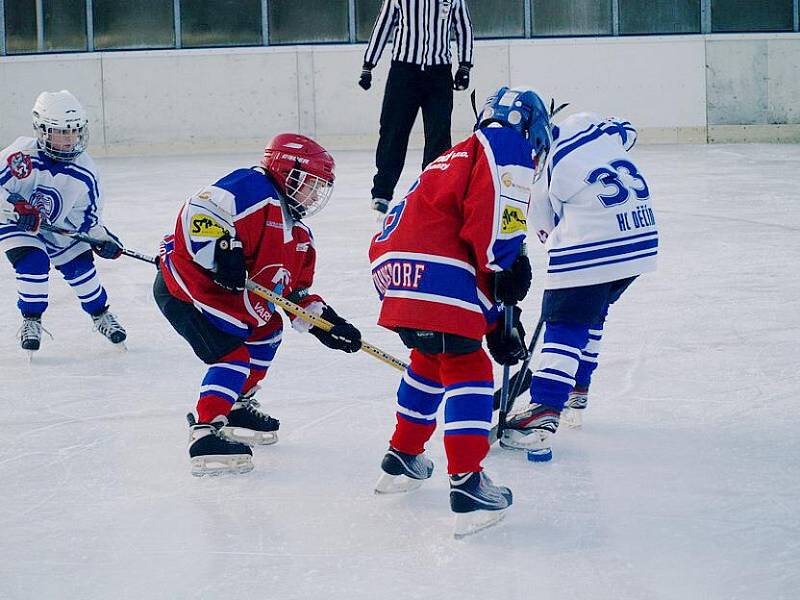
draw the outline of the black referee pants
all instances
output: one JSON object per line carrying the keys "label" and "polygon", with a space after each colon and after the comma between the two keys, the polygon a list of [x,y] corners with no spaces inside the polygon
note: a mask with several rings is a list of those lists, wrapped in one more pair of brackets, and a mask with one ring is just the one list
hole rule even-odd
{"label": "black referee pants", "polygon": [[409,137],[419,109],[422,110],[425,140],[422,169],[451,146],[451,118],[453,106],[453,77],[450,65],[426,66],[424,70],[419,65],[393,61],[390,68],[384,95],[380,120],[379,140],[376,153],[377,172],[373,180],[372,198],[392,199],[395,187],[402,171],[406,156]]}

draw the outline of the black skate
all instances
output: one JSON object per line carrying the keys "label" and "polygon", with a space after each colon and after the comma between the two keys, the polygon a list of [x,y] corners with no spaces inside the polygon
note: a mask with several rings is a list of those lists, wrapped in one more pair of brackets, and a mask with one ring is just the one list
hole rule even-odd
{"label": "black skate", "polygon": [[528,454],[528,459],[535,462],[549,461],[552,457],[551,438],[557,431],[560,420],[560,411],[552,407],[539,404],[530,404],[526,410],[509,417],[500,440],[500,446],[509,449],[526,450]]}
{"label": "black skate", "polygon": [[247,445],[229,441],[220,436],[219,430],[227,423],[225,417],[218,417],[212,424],[197,423],[191,413],[186,416],[190,426],[190,434],[188,450],[192,467],[191,471],[192,475],[199,477],[206,475],[218,475],[224,473],[246,473],[253,469],[251,449]]}
{"label": "black skate", "polygon": [[434,469],[434,464],[424,453],[417,455],[403,453],[390,446],[383,459],[381,465],[383,472],[375,486],[375,494],[391,494],[408,492],[419,488],[426,479],[430,478]]}
{"label": "black skate", "polygon": [[107,309],[103,312],[96,315],[92,315],[92,319],[96,330],[114,344],[121,344],[126,340],[127,336],[125,329],[119,323],[113,313]]}
{"label": "black skate", "polygon": [[259,388],[257,386],[238,398],[227,417],[227,424],[221,428],[221,435],[228,440],[249,445],[271,445],[278,441],[277,432],[281,422],[258,410],[260,404],[253,397]]}
{"label": "black skate", "polygon": [[500,486],[496,486],[484,472],[472,472],[450,476],[450,501],[451,509],[456,515],[454,538],[459,539],[496,524],[505,516],[505,510],[509,508],[514,500],[510,488]]}
{"label": "black skate", "polygon": [[40,349],[42,333],[44,330],[41,324],[41,316],[23,316],[23,323],[18,333],[22,349],[31,353]]}

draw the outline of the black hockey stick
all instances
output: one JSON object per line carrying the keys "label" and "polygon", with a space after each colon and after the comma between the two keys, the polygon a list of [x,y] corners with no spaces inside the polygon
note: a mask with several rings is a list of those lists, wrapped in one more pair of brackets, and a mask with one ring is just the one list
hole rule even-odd
{"label": "black hockey stick", "polygon": [[[42,222],[39,228],[45,231],[62,235],[73,238],[91,245],[102,245],[104,240],[100,240],[80,232],[68,230]],[[121,246],[121,254],[145,262],[152,264],[157,264],[156,258]]]}
{"label": "black hockey stick", "polygon": [[[529,367],[533,356],[534,351],[544,325],[544,321],[540,319],[538,322],[528,347],[528,353],[519,370],[511,379],[512,383],[509,393],[509,400],[507,404],[505,414],[502,413],[502,403],[498,404],[501,412],[498,416],[498,423],[490,430],[489,439],[489,445],[494,444],[502,434],[502,430],[505,424],[505,419],[508,413],[513,408],[513,404],[516,399],[523,391],[529,387],[532,378],[532,374]],[[494,394],[497,400],[500,390]]]}

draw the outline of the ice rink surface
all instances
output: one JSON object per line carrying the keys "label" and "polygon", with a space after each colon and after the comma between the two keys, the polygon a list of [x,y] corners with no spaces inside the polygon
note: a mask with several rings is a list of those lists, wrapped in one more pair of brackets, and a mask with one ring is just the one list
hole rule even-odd
{"label": "ice rink surface", "polygon": [[[264,409],[282,421],[279,444],[254,450],[255,470],[247,475],[197,479],[189,475],[185,413],[192,410],[204,367],[163,319],[151,299],[152,266],[124,258],[98,266],[113,309],[129,331],[128,352],[118,352],[95,332],[57,272],[52,270],[51,304],[43,324],[53,333],[30,365],[14,337],[19,324],[13,275],[5,259],[0,269],[0,599],[308,599],[457,599],[772,600],[800,598],[800,267],[800,145],[643,146],[635,151],[654,195],[661,240],[658,272],[640,278],[612,310],[583,430],[558,432],[551,464],[528,463],[523,455],[494,448],[484,464],[496,482],[511,486],[516,502],[501,525],[460,542],[452,539],[443,446],[438,433],[428,448],[438,468],[431,480],[412,496],[385,498],[372,495],[380,461],[393,427],[393,400],[399,373],[363,353],[348,355],[326,349],[311,336],[288,332],[259,398]],[[372,152],[339,152],[337,188],[327,209],[310,220],[320,253],[315,288],[373,344],[406,358],[400,339],[375,325],[379,306],[369,275],[367,247],[375,225],[368,203],[373,161]],[[100,159],[106,197],[106,223],[132,248],[153,253],[187,195],[236,167],[256,164],[258,155]],[[541,280],[523,304],[529,332],[538,316]],[[411,183],[421,156],[411,153],[399,190]],[[535,271],[541,273],[544,255],[537,241],[530,242]]]}

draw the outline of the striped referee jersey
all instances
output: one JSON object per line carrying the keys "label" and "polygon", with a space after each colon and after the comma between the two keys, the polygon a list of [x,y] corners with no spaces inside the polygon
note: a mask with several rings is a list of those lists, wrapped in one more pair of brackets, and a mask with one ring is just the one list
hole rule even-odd
{"label": "striped referee jersey", "polygon": [[455,35],[458,51],[459,62],[472,64],[473,44],[472,26],[465,0],[384,0],[376,21],[365,53],[364,62],[373,66],[377,64],[386,44],[394,32],[392,60],[424,66],[451,64],[450,36],[451,28],[455,28]]}

